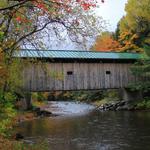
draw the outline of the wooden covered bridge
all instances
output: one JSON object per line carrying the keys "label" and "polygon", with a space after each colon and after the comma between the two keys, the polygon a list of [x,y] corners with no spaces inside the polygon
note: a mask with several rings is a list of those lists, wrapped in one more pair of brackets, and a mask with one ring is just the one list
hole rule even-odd
{"label": "wooden covered bridge", "polygon": [[38,91],[43,92],[41,91],[74,90],[88,90],[105,89],[120,88],[125,87],[132,82],[136,82],[136,77],[132,75],[130,68],[135,61],[140,58],[140,54],[132,53],[123,53],[105,52],[83,51],[78,51],[56,50],[22,50],[15,54],[15,57],[19,57],[24,59],[28,59],[32,61],[34,59],[38,60],[38,62],[44,62],[42,63],[32,63],[32,65],[24,66],[23,73],[23,77],[24,89],[28,91]]}

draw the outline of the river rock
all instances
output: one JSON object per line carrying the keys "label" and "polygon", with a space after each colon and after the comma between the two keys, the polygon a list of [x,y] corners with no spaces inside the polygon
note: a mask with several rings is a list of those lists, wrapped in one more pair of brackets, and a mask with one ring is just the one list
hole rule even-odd
{"label": "river rock", "polygon": [[106,111],[109,110],[115,111],[120,110],[132,110],[135,108],[130,106],[129,108],[128,101],[118,101],[120,102],[116,102],[103,104],[102,105],[98,107],[98,110]]}
{"label": "river rock", "polygon": [[45,110],[42,110],[40,111],[42,116],[44,116],[48,117],[52,115],[53,114],[49,111]]}
{"label": "river rock", "polygon": [[44,116],[48,117],[52,115],[52,112],[51,112],[47,110],[43,110],[45,109],[41,110],[41,108],[37,107],[37,109],[36,107],[34,111],[36,112],[36,115],[42,117],[40,116],[44,117]]}
{"label": "river rock", "polygon": [[19,140],[24,139],[24,136],[20,133],[16,133],[15,136],[15,140]]}

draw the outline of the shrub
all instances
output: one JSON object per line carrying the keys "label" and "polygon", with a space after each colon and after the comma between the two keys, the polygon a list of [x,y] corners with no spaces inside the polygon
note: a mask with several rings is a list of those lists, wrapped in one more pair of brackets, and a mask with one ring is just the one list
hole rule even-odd
{"label": "shrub", "polygon": [[150,109],[150,99],[146,99],[148,98],[144,99],[143,101],[137,103],[136,106],[137,109]]}
{"label": "shrub", "polygon": [[5,93],[0,92],[0,109],[1,107],[0,112],[0,135],[4,136],[8,136],[9,135],[8,132],[10,128],[11,130],[13,123],[13,118],[14,118],[16,114],[16,110],[14,108],[14,103],[16,99],[16,97],[13,93],[9,92],[5,92]]}
{"label": "shrub", "polygon": [[46,92],[35,92],[33,93],[32,94],[32,99],[35,100],[40,101],[44,101],[48,100],[48,93]]}

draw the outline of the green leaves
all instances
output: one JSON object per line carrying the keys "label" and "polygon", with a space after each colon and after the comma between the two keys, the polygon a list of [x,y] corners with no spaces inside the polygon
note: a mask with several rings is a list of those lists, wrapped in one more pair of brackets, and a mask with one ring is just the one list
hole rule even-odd
{"label": "green leaves", "polygon": [[144,45],[144,49],[147,56],[148,57],[150,58],[150,46],[146,45]]}
{"label": "green leaves", "polygon": [[0,31],[0,41],[2,41],[4,37],[4,32],[2,31]]}
{"label": "green leaves", "polygon": [[4,8],[8,6],[7,0],[0,0],[0,8]]}
{"label": "green leaves", "polygon": [[149,91],[150,89],[150,80],[149,82],[150,78],[150,46],[145,45],[144,47],[145,53],[145,54],[141,61],[135,64],[131,69],[134,75],[137,76],[138,79],[139,77],[145,80],[143,81],[145,82],[142,81],[135,84],[132,84],[132,88],[134,88],[138,90]]}
{"label": "green leaves", "polygon": [[150,8],[150,0],[143,0],[145,1],[137,0],[128,0],[128,1],[125,8],[126,14],[119,22],[117,31],[119,31],[119,34],[116,32],[122,46],[123,46],[123,50],[138,51],[142,51],[143,48],[146,43],[148,43],[150,44]]}

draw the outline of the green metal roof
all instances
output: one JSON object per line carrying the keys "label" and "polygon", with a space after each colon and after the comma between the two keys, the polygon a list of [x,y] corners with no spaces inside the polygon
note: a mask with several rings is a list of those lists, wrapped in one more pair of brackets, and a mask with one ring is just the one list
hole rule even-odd
{"label": "green metal roof", "polygon": [[15,52],[14,57],[27,58],[51,58],[68,59],[139,59],[141,56],[141,54],[135,53],[127,53],[109,52],[104,52],[86,51],[81,51],[63,50],[31,50],[27,49],[29,50],[22,50]]}

